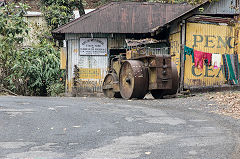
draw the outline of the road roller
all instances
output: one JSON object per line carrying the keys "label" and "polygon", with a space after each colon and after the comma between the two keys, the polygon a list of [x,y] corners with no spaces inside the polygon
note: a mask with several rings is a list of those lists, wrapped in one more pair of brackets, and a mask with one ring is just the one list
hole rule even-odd
{"label": "road roller", "polygon": [[177,93],[179,82],[179,78],[177,69],[175,65],[171,60],[171,55],[167,54],[151,54],[147,51],[143,49],[133,49],[117,55],[110,56],[109,61],[108,72],[104,79],[102,89],[103,87],[103,92],[106,97],[113,98],[136,99],[143,99],[146,94],[150,92],[155,99],[163,98],[164,95],[172,95]]}

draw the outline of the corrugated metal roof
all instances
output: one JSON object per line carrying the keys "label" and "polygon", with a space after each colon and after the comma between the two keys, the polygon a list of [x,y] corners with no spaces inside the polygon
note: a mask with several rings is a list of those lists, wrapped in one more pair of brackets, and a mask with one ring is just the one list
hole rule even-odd
{"label": "corrugated metal roof", "polygon": [[112,2],[89,13],[73,21],[54,30],[53,33],[150,33],[154,28],[165,25],[167,23],[175,19],[181,15],[195,8],[194,6],[185,3],[179,4],[153,3],[139,2]]}
{"label": "corrugated metal roof", "polygon": [[239,9],[237,2],[238,1],[239,4],[239,0],[219,0],[220,1],[214,1],[211,3],[210,3],[206,6],[205,7],[204,13],[207,14],[221,14],[225,15],[232,14],[239,14]]}

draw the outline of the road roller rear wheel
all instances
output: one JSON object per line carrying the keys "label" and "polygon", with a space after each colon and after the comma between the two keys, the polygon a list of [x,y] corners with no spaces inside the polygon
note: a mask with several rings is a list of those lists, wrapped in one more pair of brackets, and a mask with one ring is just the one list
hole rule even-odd
{"label": "road roller rear wheel", "polygon": [[[152,96],[156,99],[163,99],[164,94],[164,90],[151,90],[151,92]],[[166,90],[165,89],[165,91],[166,91]]]}
{"label": "road roller rear wheel", "polygon": [[176,94],[179,86],[179,78],[177,68],[174,62],[171,63],[172,71],[172,89],[160,90],[161,89],[157,90],[151,90],[151,92],[152,96],[156,99],[162,99],[164,95],[172,95]]}
{"label": "road roller rear wheel", "polygon": [[113,87],[114,82],[118,82],[118,78],[116,74],[114,73],[109,73],[109,75],[108,73],[104,79],[103,86],[103,92],[106,97],[113,98],[121,98],[120,92],[114,92]]}
{"label": "road roller rear wheel", "polygon": [[141,61],[135,60],[126,60],[122,65],[120,71],[119,79],[120,89],[121,96],[126,99],[136,98],[141,99],[145,96],[148,90],[148,72],[144,65],[145,64]]}
{"label": "road roller rear wheel", "polygon": [[177,93],[179,86],[179,74],[175,63],[173,62],[171,62],[172,72],[172,88],[170,92],[170,95],[175,94]]}

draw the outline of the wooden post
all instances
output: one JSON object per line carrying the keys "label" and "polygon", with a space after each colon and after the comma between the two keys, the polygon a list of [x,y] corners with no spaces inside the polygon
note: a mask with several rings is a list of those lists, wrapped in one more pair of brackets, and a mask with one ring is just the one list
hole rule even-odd
{"label": "wooden post", "polygon": [[180,68],[180,92],[183,91],[184,87],[184,72],[185,68],[184,65],[185,67],[184,52],[184,46],[186,43],[186,25],[185,20],[182,20],[181,27],[181,43],[180,48],[181,46],[180,55],[180,59],[181,57],[180,63],[181,61]]}
{"label": "wooden post", "polygon": [[69,60],[68,62],[69,58],[69,54],[68,56],[69,52],[69,49],[68,51],[69,47],[69,42],[70,41],[66,40],[66,77],[65,75],[66,79],[65,88],[65,93],[68,93],[69,92],[68,89],[69,91],[68,86],[69,88],[68,81],[68,73],[69,65],[68,67]]}
{"label": "wooden post", "polygon": [[240,16],[238,15],[236,16],[234,16],[235,26],[234,30],[235,28],[234,36],[234,54],[239,54],[239,49],[240,47],[238,46],[239,42],[239,38],[240,24],[239,25]]}

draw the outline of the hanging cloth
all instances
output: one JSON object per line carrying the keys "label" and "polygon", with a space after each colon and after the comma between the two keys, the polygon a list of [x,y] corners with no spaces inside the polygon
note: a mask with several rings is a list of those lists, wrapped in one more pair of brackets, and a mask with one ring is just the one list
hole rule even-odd
{"label": "hanging cloth", "polygon": [[221,58],[222,58],[220,54],[212,54],[212,66],[214,66],[214,69],[217,69],[221,67]]}
{"label": "hanging cloth", "polygon": [[232,74],[234,74],[230,76],[233,78],[229,79],[233,81],[232,83],[234,84],[238,84],[239,82],[239,65],[238,54],[231,54],[230,56],[229,54],[232,66]]}
{"label": "hanging cloth", "polygon": [[186,55],[192,55],[192,63],[194,63],[194,50],[193,49],[186,46],[184,46],[184,60],[186,60]]}
{"label": "hanging cloth", "polygon": [[229,55],[230,54],[224,54],[226,55],[222,55],[223,59],[224,73],[226,79],[231,85],[238,84],[239,80],[239,65],[238,56],[237,54],[233,54]]}
{"label": "hanging cloth", "polygon": [[204,52],[194,50],[194,55],[195,67],[197,68],[201,67],[199,68],[203,69],[203,58]]}
{"label": "hanging cloth", "polygon": [[240,77],[239,72],[240,69],[239,64],[239,58],[238,54],[232,54],[232,56],[234,59],[234,66],[236,79],[238,80],[238,84],[239,82],[239,75]]}
{"label": "hanging cloth", "polygon": [[212,54],[210,53],[204,53],[203,58],[205,62],[207,65],[207,66],[211,66],[212,58]]}

